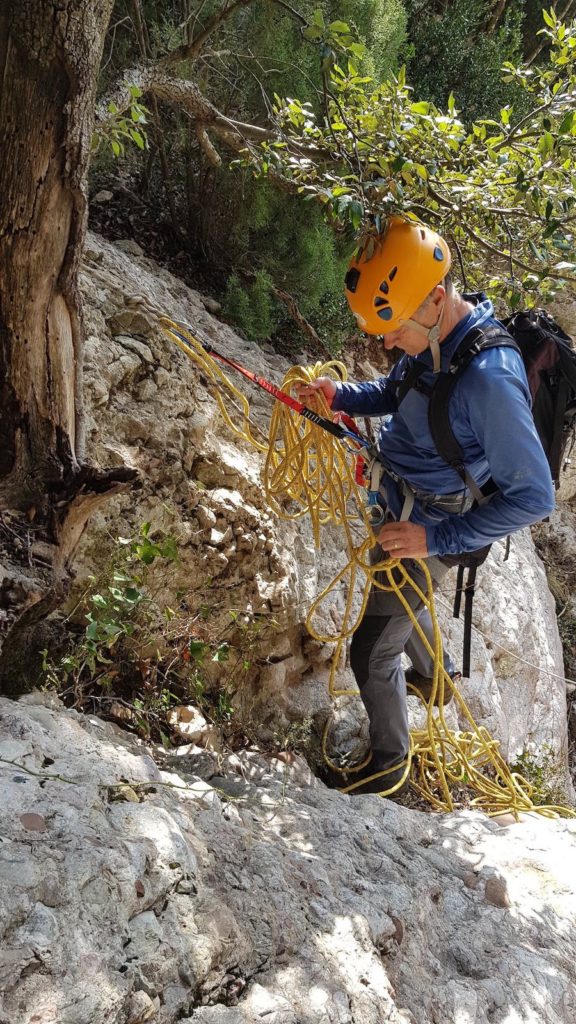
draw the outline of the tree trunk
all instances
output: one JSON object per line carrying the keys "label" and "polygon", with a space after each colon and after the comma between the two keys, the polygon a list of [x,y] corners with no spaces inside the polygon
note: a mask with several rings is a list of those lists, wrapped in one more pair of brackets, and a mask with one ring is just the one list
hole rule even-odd
{"label": "tree trunk", "polygon": [[492,35],[499,24],[506,8],[507,0],[496,0],[486,25],[485,32],[488,36]]}
{"label": "tree trunk", "polygon": [[14,693],[34,683],[23,645],[29,646],[37,624],[65,593],[70,561],[90,513],[120,481],[131,478],[127,470],[102,473],[85,465],[82,402],[82,314],[78,286],[78,270],[86,228],[87,205],[86,186],[98,69],[113,0],[4,0],[0,8],[0,225],[0,689]]}

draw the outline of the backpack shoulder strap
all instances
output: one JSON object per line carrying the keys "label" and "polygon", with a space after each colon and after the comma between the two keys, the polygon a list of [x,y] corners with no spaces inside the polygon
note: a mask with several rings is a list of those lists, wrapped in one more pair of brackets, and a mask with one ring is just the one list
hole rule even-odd
{"label": "backpack shoulder strap", "polygon": [[[403,376],[396,382],[396,396],[398,407],[411,389],[423,390],[422,384],[419,384],[420,377],[428,368],[420,361],[415,358]],[[427,393],[430,390],[426,388]]]}
{"label": "backpack shoulder strap", "polygon": [[566,379],[570,388],[576,392],[576,353],[568,339],[559,337],[555,339],[559,358],[559,366],[562,374]]}
{"label": "backpack shoulder strap", "polygon": [[430,430],[438,453],[459,475],[480,505],[487,500],[478,487],[464,465],[464,453],[452,430],[449,412],[450,398],[457,383],[472,360],[481,352],[487,349],[497,347],[511,347],[520,353],[520,348],[504,327],[494,326],[485,330],[479,327],[470,332],[453,355],[448,371],[440,374],[431,395],[428,412]]}

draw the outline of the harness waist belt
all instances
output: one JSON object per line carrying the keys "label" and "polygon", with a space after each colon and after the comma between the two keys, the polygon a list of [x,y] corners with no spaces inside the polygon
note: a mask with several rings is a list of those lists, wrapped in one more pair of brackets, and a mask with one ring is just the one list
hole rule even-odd
{"label": "harness waist belt", "polygon": [[432,494],[413,487],[391,470],[385,468],[384,473],[390,477],[400,488],[405,498],[409,493],[415,501],[416,499],[423,509],[430,507],[453,514],[463,514],[473,506],[475,499],[467,490],[446,494]]}

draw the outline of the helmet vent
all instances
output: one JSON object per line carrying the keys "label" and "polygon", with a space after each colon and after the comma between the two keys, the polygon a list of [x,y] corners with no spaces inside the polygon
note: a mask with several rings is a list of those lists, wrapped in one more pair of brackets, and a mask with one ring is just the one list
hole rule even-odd
{"label": "helmet vent", "polygon": [[420,231],[421,237],[424,242],[426,239],[426,234],[425,232],[421,227]]}
{"label": "helmet vent", "polygon": [[435,260],[440,261],[444,260],[444,254],[440,246],[436,245],[433,255]]}
{"label": "helmet vent", "polygon": [[360,272],[357,268],[351,267],[348,271],[345,278],[345,285],[346,289],[352,293],[355,293],[360,277]]}
{"label": "helmet vent", "polygon": [[374,301],[375,308],[376,307],[380,307],[389,305],[389,303],[387,299],[377,296]]}
{"label": "helmet vent", "polygon": [[383,294],[387,295],[389,291],[389,286],[387,281],[382,281],[379,287]]}
{"label": "helmet vent", "polygon": [[386,321],[390,320],[393,315],[393,310],[388,306],[378,310],[377,315],[382,319]]}
{"label": "helmet vent", "polygon": [[389,272],[388,277],[389,281],[393,281],[394,277],[396,276],[397,270],[397,266],[394,266]]}

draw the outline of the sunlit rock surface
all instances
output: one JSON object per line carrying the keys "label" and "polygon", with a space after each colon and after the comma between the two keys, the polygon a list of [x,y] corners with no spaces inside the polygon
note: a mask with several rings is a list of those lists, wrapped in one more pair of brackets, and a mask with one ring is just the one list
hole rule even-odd
{"label": "sunlit rock surface", "polygon": [[200,777],[195,757],[166,757],[162,771],[144,748],[112,725],[55,707],[51,696],[34,694],[17,704],[0,699],[0,767],[3,791],[0,854],[0,1020],[16,1024],[138,1024],[142,1022],[206,1024],[502,1024],[533,1021],[542,1024],[573,1024],[576,1001],[576,886],[573,867],[576,855],[576,823],[532,817],[518,824],[499,824],[474,811],[438,816],[409,810],[377,797],[349,797],[326,789],[297,758],[292,766],[250,751],[228,757]]}

